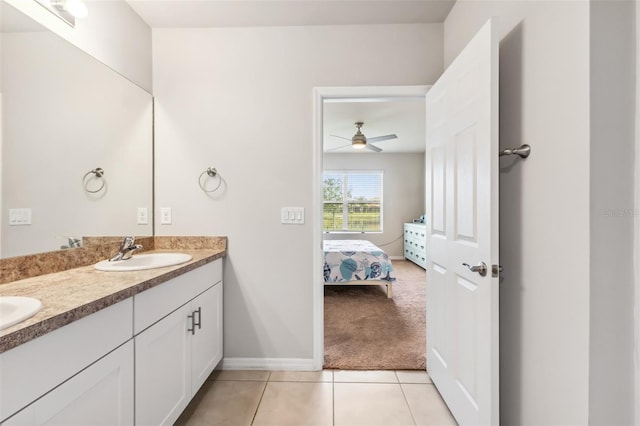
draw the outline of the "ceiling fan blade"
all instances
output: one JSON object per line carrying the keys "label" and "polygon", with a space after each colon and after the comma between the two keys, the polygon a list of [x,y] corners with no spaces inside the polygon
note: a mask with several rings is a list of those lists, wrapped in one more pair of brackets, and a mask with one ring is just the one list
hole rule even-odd
{"label": "ceiling fan blade", "polygon": [[375,152],[381,152],[382,150],[382,149],[378,147],[367,142],[367,143],[365,146],[365,148]]}
{"label": "ceiling fan blade", "polygon": [[349,141],[353,140],[350,138],[346,138],[341,136],[335,135],[330,135],[328,136],[335,137],[341,139],[347,140]]}
{"label": "ceiling fan blade", "polygon": [[334,151],[348,147],[352,146],[350,145],[352,144],[346,144],[348,145],[344,145],[337,147],[323,150],[325,151],[323,152],[327,152]]}
{"label": "ceiling fan blade", "polygon": [[393,134],[388,134],[390,135],[379,136],[377,137],[367,138],[368,143],[369,142],[379,142],[388,140],[393,139],[397,139],[397,135]]}

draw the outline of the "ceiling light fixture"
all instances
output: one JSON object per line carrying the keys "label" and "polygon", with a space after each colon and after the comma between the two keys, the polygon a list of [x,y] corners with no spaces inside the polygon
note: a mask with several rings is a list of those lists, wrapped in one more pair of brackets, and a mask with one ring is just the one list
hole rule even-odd
{"label": "ceiling light fixture", "polygon": [[352,147],[356,149],[364,149],[366,145],[366,140],[363,135],[361,138],[356,136],[352,139]]}
{"label": "ceiling light fixture", "polygon": [[360,130],[364,123],[362,122],[356,122],[355,124],[357,128],[357,132],[356,133],[352,138],[352,147],[356,149],[363,149],[366,147],[367,141],[366,137],[362,134]]}

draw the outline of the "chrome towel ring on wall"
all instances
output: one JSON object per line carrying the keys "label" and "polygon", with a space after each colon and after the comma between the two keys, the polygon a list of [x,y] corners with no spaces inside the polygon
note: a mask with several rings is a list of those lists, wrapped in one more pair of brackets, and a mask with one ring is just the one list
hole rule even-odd
{"label": "chrome towel ring on wall", "polygon": [[[205,171],[200,174],[198,181],[200,188],[205,192],[209,193],[217,191],[220,187],[222,183],[222,179],[215,167],[208,167]],[[209,177],[213,178],[217,178],[218,181],[214,188],[210,189],[206,189],[206,183],[207,179],[202,180],[205,174]]]}
{"label": "chrome towel ring on wall", "polygon": [[[97,193],[104,189],[106,182],[104,178],[104,170],[98,167],[88,172],[83,176],[82,181],[84,190],[89,193]],[[101,183],[100,187],[94,190],[89,189],[89,184],[92,180],[96,180],[100,179]],[[94,177],[87,179],[91,174]]]}

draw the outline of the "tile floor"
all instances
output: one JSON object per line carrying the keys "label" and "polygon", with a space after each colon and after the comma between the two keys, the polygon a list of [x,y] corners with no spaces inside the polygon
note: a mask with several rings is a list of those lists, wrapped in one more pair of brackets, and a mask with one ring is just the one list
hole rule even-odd
{"label": "tile floor", "polygon": [[175,425],[218,425],[241,426],[248,425],[299,426],[306,425],[365,426],[416,425],[457,425],[425,371],[354,371],[328,370],[313,372],[271,371],[230,371],[226,370],[213,373],[178,420]]}

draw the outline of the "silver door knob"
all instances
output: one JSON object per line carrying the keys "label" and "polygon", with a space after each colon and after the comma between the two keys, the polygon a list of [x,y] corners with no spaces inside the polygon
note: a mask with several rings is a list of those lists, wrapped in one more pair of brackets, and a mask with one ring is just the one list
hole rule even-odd
{"label": "silver door knob", "polygon": [[473,266],[470,265],[466,263],[463,263],[463,266],[466,266],[470,271],[479,273],[483,277],[487,275],[487,269],[488,271],[487,265],[483,262],[482,261],[479,265]]}

